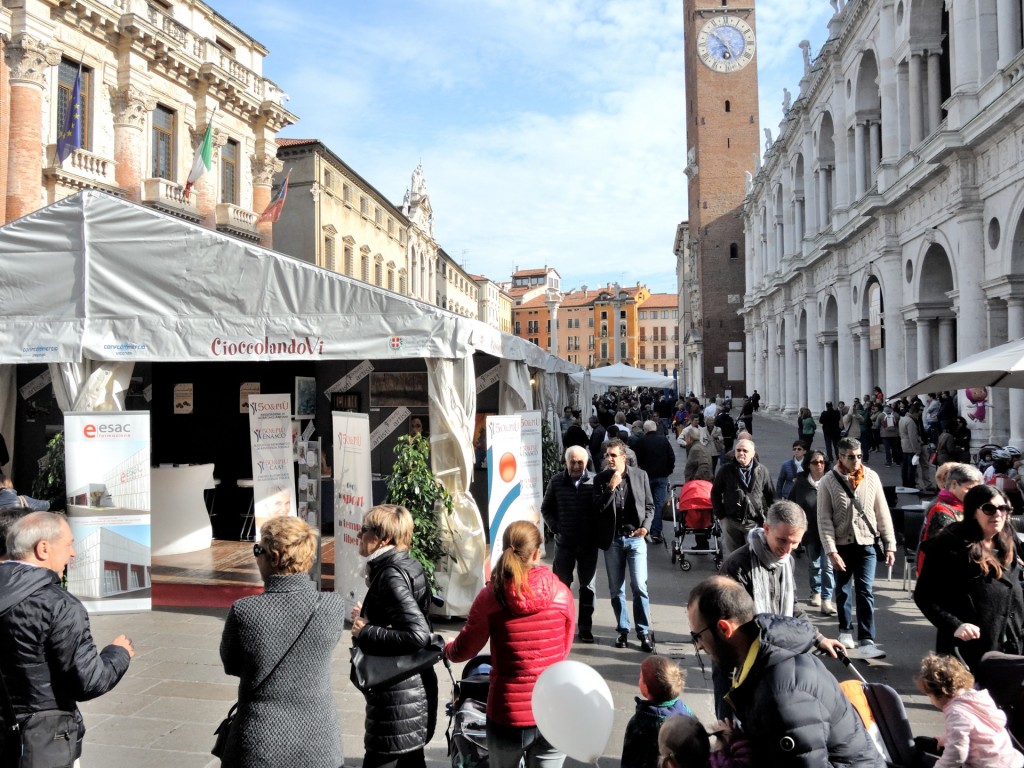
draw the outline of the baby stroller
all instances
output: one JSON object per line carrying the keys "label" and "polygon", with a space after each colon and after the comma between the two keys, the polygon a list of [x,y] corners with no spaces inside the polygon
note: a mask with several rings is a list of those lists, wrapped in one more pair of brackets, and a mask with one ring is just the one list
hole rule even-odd
{"label": "baby stroller", "polygon": [[[720,569],[723,559],[720,543],[721,535],[721,528],[712,511],[711,496],[712,483],[704,480],[692,480],[682,485],[673,485],[670,490],[671,497],[678,500],[673,506],[673,523],[674,533],[671,558],[674,564],[678,559],[681,570],[688,572],[693,565],[686,559],[686,555],[709,554],[713,555],[715,568]],[[685,540],[688,533],[694,536],[694,547],[687,549]],[[680,489],[677,497],[676,488]]]}
{"label": "baby stroller", "polygon": [[446,734],[448,752],[453,768],[487,768],[489,763],[486,732],[486,708],[491,672],[490,655],[484,654],[475,657],[466,663],[460,681],[454,684],[452,697],[445,707],[449,722]]}
{"label": "baby stroller", "polygon": [[977,684],[988,690],[996,704],[1003,710],[1007,717],[1009,730],[1015,746],[1018,750],[1024,751],[1024,697],[1024,656],[1014,655],[993,651],[983,654],[976,676]]}

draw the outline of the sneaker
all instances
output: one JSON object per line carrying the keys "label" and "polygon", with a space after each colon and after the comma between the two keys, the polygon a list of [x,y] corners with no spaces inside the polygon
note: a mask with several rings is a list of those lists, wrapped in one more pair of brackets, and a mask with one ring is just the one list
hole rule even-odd
{"label": "sneaker", "polygon": [[628,648],[628,632],[620,631],[614,644],[616,648]]}
{"label": "sneaker", "polygon": [[845,647],[849,649],[853,649],[858,646],[854,640],[851,632],[841,632],[838,639]]}
{"label": "sneaker", "polygon": [[640,643],[642,652],[651,653],[654,651],[654,644],[653,635],[650,633],[639,634]]}
{"label": "sneaker", "polygon": [[864,659],[872,659],[884,657],[886,654],[875,644],[873,640],[863,640],[859,642],[858,651],[858,657]]}
{"label": "sneaker", "polygon": [[822,601],[820,593],[813,593],[809,601],[809,605],[815,607],[819,607],[822,605]]}
{"label": "sneaker", "polygon": [[825,616],[832,616],[836,614],[836,611],[833,604],[831,600],[823,600],[821,604],[821,614]]}
{"label": "sneaker", "polygon": [[579,634],[579,638],[580,642],[587,644],[593,644],[595,640],[593,633],[589,630],[580,630]]}
{"label": "sneaker", "polygon": [[664,540],[663,536],[659,534],[651,534],[649,538],[650,539],[650,543],[655,544],[663,544]]}

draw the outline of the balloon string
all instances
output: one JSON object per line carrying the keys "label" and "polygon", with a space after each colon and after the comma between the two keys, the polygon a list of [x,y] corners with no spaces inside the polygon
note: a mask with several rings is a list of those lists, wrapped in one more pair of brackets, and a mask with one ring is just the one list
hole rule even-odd
{"label": "balloon string", "polygon": [[599,756],[594,759],[594,763],[593,763],[596,768],[599,768],[599,764],[600,756]]}

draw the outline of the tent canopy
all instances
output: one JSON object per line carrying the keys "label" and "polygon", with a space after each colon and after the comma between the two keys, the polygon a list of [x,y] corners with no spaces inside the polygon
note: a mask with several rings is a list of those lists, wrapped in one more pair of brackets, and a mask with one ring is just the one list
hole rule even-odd
{"label": "tent canopy", "polygon": [[892,399],[911,395],[950,390],[959,390],[976,387],[995,387],[1024,388],[1024,338],[1013,341],[982,351],[939,369],[890,397]]}
{"label": "tent canopy", "polygon": [[28,215],[0,229],[0,363],[110,361],[293,360],[419,358],[464,358],[479,350],[555,373],[580,369],[526,341],[425,303],[373,286],[101,192],[87,190]]}
{"label": "tent canopy", "polygon": [[[589,373],[592,386],[597,387],[626,386],[643,386],[648,387],[671,388],[675,386],[675,381],[673,377],[646,371],[620,363],[600,368],[591,369]],[[584,372],[570,374],[570,378],[577,383],[582,383],[584,379]]]}

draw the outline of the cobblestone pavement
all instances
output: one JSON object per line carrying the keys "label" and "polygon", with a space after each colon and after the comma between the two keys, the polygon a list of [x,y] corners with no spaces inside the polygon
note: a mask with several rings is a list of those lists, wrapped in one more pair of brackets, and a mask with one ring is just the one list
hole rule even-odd
{"label": "cobblestone pavement", "polygon": [[[82,706],[88,729],[82,763],[83,768],[116,766],[186,768],[218,765],[209,753],[215,727],[236,697],[237,680],[222,673],[218,650],[225,610],[175,609],[128,615],[93,616],[93,634],[101,645],[122,631],[130,634],[140,652],[116,690]],[[941,715],[914,689],[913,680],[920,658],[932,647],[934,632],[901,586],[902,554],[900,550],[892,579],[887,581],[882,567],[875,588],[879,642],[889,656],[860,667],[869,681],[891,684],[902,694],[916,735],[937,735],[941,730]],[[649,587],[658,651],[679,660],[687,675],[684,700],[704,722],[712,722],[710,667],[704,678],[695,659],[684,605],[690,588],[715,570],[710,557],[692,557],[693,569],[685,573],[670,562],[669,548],[649,548]],[[616,706],[614,729],[601,762],[604,768],[617,768],[625,726],[634,709],[641,650],[633,637],[629,649],[613,648],[614,626],[603,570],[599,567],[597,608],[594,628],[597,644],[574,646],[571,658],[591,665],[608,681]],[[348,640],[344,636],[335,655],[332,680],[339,707],[347,765],[358,765],[362,760],[363,698],[348,682]],[[759,456],[774,478],[796,435],[795,419],[762,414],[755,416],[754,434]],[[431,767],[449,764],[445,748],[443,702],[439,728],[426,752]],[[899,469],[885,467],[880,454],[872,454],[870,465],[888,485],[898,485]],[[824,635],[837,637],[837,619],[811,613]],[[797,588],[802,600],[808,597],[804,558],[798,561]],[[460,629],[458,621],[443,621],[435,627],[450,638]],[[849,676],[838,662],[828,664],[840,680]],[[682,482],[682,451],[678,451],[676,482]],[[451,688],[445,675],[439,684],[443,697]]]}

